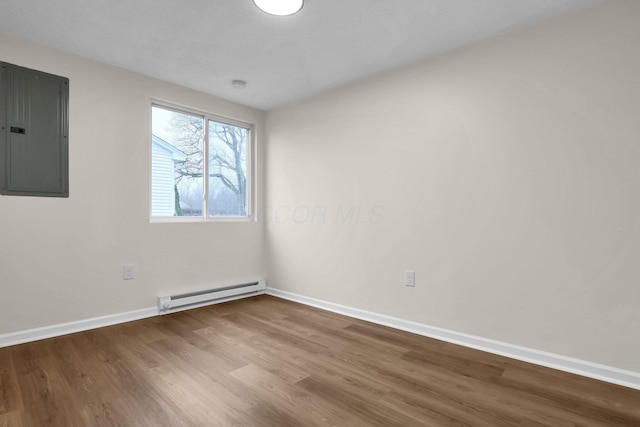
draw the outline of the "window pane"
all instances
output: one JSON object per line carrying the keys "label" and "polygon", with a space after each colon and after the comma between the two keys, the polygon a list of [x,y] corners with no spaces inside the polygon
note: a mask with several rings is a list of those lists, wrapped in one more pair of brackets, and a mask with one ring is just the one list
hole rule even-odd
{"label": "window pane", "polygon": [[203,212],[203,173],[204,119],[200,117],[153,106],[152,115],[152,216],[156,217],[179,216],[201,216]]}
{"label": "window pane", "polygon": [[209,128],[209,156],[208,163],[209,171],[208,216],[247,216],[247,150],[248,130],[244,128],[209,120],[208,124]]}

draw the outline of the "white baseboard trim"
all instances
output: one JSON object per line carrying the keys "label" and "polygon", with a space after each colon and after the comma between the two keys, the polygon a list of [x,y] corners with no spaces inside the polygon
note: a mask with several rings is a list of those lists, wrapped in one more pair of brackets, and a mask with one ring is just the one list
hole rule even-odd
{"label": "white baseboard trim", "polygon": [[591,378],[631,388],[640,390],[640,373],[621,369],[560,355],[462,333],[376,313],[312,298],[274,288],[268,287],[266,294],[359,319],[428,337],[531,363]]}
{"label": "white baseboard trim", "polygon": [[[98,317],[32,329],[5,334],[0,334],[0,348],[69,334],[94,329],[147,318],[161,315],[156,306],[144,309]],[[233,296],[213,301],[209,301],[180,308],[167,313],[162,313],[162,315],[166,315],[177,312],[221,303],[256,296],[265,293],[263,290],[254,294]]]}
{"label": "white baseboard trim", "polygon": [[142,319],[159,315],[157,307],[151,307],[149,308],[87,319],[72,322],[37,328],[6,334],[0,335],[0,348],[24,343],[88,330]]}

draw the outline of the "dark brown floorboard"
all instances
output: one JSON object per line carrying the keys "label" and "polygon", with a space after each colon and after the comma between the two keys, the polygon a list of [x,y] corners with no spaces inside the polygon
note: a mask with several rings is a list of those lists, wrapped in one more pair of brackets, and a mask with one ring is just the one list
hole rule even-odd
{"label": "dark brown floorboard", "polygon": [[345,317],[269,296],[251,298],[0,349],[0,426],[305,426],[640,426],[640,391],[605,383]]}

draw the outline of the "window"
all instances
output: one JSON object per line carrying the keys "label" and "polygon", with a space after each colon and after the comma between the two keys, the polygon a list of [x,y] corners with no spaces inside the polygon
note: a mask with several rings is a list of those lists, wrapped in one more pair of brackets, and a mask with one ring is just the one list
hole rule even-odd
{"label": "window", "polygon": [[218,219],[251,219],[251,173],[252,125],[197,112],[184,110],[154,103],[152,107],[151,162],[151,219],[161,220]]}

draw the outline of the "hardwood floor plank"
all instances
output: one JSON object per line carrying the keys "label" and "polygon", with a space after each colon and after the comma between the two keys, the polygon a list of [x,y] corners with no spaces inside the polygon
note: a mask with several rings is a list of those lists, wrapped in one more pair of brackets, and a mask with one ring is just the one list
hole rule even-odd
{"label": "hardwood floor plank", "polygon": [[558,381],[559,373],[550,369],[526,369],[510,367],[501,375],[502,379],[523,385],[529,393],[535,390],[535,394],[549,394],[550,392],[568,399],[573,399],[577,401],[579,406],[588,405],[607,412],[612,408],[628,417],[640,419],[640,403],[637,393],[633,390],[624,387],[597,381],[593,381],[585,377],[569,376],[562,381]]}
{"label": "hardwood floor plank", "polygon": [[163,342],[157,342],[153,347],[161,352],[167,363],[162,365],[179,366],[179,373],[186,379],[190,380],[195,391],[203,396],[209,395],[216,396],[216,400],[222,404],[222,410],[233,412],[234,410],[245,411],[251,406],[251,396],[246,394],[229,375],[229,371],[217,364],[213,355],[194,348],[187,343]]}
{"label": "hardwood floor plank", "polygon": [[22,427],[26,425],[22,422],[21,412],[17,411],[6,412],[0,415],[0,427]]}
{"label": "hardwood floor plank", "polygon": [[[153,381],[158,378],[145,365],[140,359],[132,357],[125,358],[123,363],[121,354],[118,350],[118,345],[122,345],[121,341],[111,342],[109,352],[97,351],[92,345],[92,340],[79,339],[74,341],[78,352],[90,368],[90,373],[96,384],[96,398],[94,404],[92,395],[86,395],[87,404],[95,415],[111,418],[118,418],[119,414],[129,418],[131,414],[139,413],[143,416],[131,418],[144,425],[169,425],[164,423],[172,422],[176,425],[188,425],[183,423],[184,416],[174,402],[166,397],[162,389]],[[108,331],[103,331],[106,337],[114,335]],[[123,394],[128,398],[122,399]]]}
{"label": "hardwood floor plank", "polygon": [[270,401],[261,401],[247,413],[247,419],[252,420],[247,424],[244,425],[251,426],[276,427],[300,427],[300,418],[294,414],[288,413],[276,404]]}
{"label": "hardwood floor plank", "polygon": [[254,330],[273,338],[292,347],[304,350],[310,354],[314,354],[326,352],[327,348],[324,346],[304,338],[291,333],[290,331],[286,332],[265,324],[265,323],[242,313],[236,313],[232,314],[226,315],[224,317],[246,328]]}
{"label": "hardwood floor plank", "polygon": [[434,426],[458,426],[481,427],[496,427],[500,424],[493,418],[489,421],[485,420],[477,415],[472,407],[468,407],[463,410],[456,410],[454,405],[449,402],[444,402],[437,396],[432,396],[428,399],[421,399],[416,402],[416,396],[408,396],[392,391],[378,401],[383,406],[388,407],[401,412],[413,418],[418,422],[427,423]]}
{"label": "hardwood floor plank", "polygon": [[481,380],[489,380],[501,377],[505,370],[500,367],[455,356],[442,354],[437,352],[419,351],[412,350],[401,357],[404,360],[413,363],[425,365],[437,366],[450,371],[457,375],[462,375]]}
{"label": "hardwood floor plank", "polygon": [[265,295],[0,349],[0,426],[315,426],[529,426],[640,426],[640,391],[629,389],[384,327]]}
{"label": "hardwood floor plank", "polygon": [[59,404],[63,401],[64,397],[62,393],[64,389],[59,377],[56,373],[51,374],[46,368],[50,363],[48,359],[52,356],[47,355],[37,359],[30,368],[29,372],[18,376],[18,380],[20,385],[21,397],[24,405],[22,413],[25,424],[30,425],[40,425],[38,424],[57,426],[71,425],[71,421],[66,419],[65,412],[60,409]]}
{"label": "hardwood floor plank", "polygon": [[564,410],[560,404],[542,397],[498,386],[490,382],[458,374],[442,367],[426,364],[418,364],[399,359],[394,361],[382,360],[378,357],[370,358],[365,354],[359,354],[358,357],[347,357],[342,360],[346,363],[356,365],[363,371],[375,372],[379,380],[387,382],[394,387],[397,392],[402,393],[411,401],[411,397],[434,393],[430,399],[437,400],[439,395],[445,397],[451,407],[461,407],[482,408],[477,415],[485,413],[502,425],[517,425],[524,415],[532,415],[539,411],[551,413],[560,420],[573,419],[589,425],[595,421]]}
{"label": "hardwood floor plank", "polygon": [[297,385],[311,394],[319,396],[337,406],[341,408],[343,412],[355,414],[363,425],[378,426],[385,426],[389,427],[394,426],[409,426],[424,425],[424,423],[418,422],[412,418],[400,412],[380,407],[375,399],[365,395],[360,395],[351,393],[336,385],[335,381],[332,381],[326,377],[321,377],[311,376],[300,381]]}
{"label": "hardwood floor plank", "polygon": [[581,396],[579,392],[568,394],[558,390],[552,385],[547,385],[541,386],[531,382],[514,381],[507,377],[494,380],[494,383],[508,390],[522,392],[530,396],[544,399],[550,407],[556,408],[576,415],[582,417],[587,417],[595,422],[604,423],[601,425],[623,425],[630,419],[636,418],[640,426],[640,417],[636,411],[612,411],[609,405],[604,406],[599,402],[594,403],[594,401],[589,402]]}
{"label": "hardwood floor plank", "polygon": [[[12,355],[12,348],[2,348],[0,351],[0,361],[5,362],[0,364],[0,415],[12,413],[21,409],[23,405],[16,376],[16,371]],[[8,415],[6,418],[9,419]]]}
{"label": "hardwood floor plank", "polygon": [[340,426],[348,422],[352,423],[357,420],[352,417],[345,418],[345,414],[333,405],[318,396],[307,393],[301,388],[284,381],[279,377],[264,369],[255,365],[248,365],[231,373],[233,377],[239,379],[246,387],[251,389],[259,395],[261,399],[275,405],[289,418],[304,418],[307,426]]}
{"label": "hardwood floor plank", "polygon": [[369,372],[379,381],[393,389],[393,396],[412,405],[428,409],[439,408],[442,413],[459,420],[464,420],[459,411],[473,415],[473,419],[481,420],[485,419],[496,425],[517,425],[521,418],[523,413],[527,413],[524,406],[519,406],[508,400],[513,396],[505,395],[497,395],[498,399],[505,399],[499,404],[491,400],[483,387],[484,383],[475,379],[453,374],[449,371],[438,367],[420,366],[401,360],[393,362],[380,361],[379,359],[367,360],[367,356],[363,354],[358,358],[341,359],[346,363],[355,365],[364,372]]}

